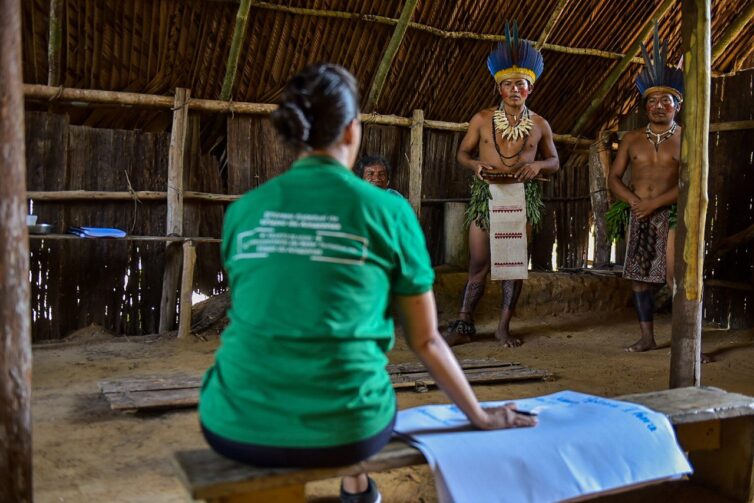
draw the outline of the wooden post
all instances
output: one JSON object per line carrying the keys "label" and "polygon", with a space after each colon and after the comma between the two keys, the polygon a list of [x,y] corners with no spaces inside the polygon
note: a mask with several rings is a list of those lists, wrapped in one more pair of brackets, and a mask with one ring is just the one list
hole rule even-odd
{"label": "wooden post", "polygon": [[181,283],[180,308],[179,321],[178,338],[184,337],[190,334],[191,324],[191,314],[193,287],[194,271],[196,259],[196,249],[194,243],[190,241],[183,242],[183,263]]}
{"label": "wooden post", "polygon": [[[167,216],[166,235],[171,236],[183,236],[183,205],[184,157],[187,132],[190,90],[178,87],[175,94],[173,118],[169,156],[167,196]],[[169,243],[166,247],[165,265],[162,290],[159,333],[175,329],[177,292],[181,269],[181,248],[179,243]]]}
{"label": "wooden post", "polygon": [[670,381],[670,387],[698,386],[700,382],[701,331],[704,242],[707,204],[708,148],[711,83],[711,13],[710,0],[690,0],[682,2],[682,37],[684,60],[684,77],[686,93],[683,112],[678,211],[679,216],[675,244],[675,290],[673,302]]}
{"label": "wooden post", "polygon": [[63,25],[62,21],[63,13],[63,5],[61,0],[50,0],[49,21],[48,63],[48,86],[59,86],[61,81],[60,68],[61,70],[60,53],[62,42],[62,33]]}
{"label": "wooden post", "polygon": [[658,7],[653,16],[648,20],[633,44],[629,48],[622,60],[615,65],[595,95],[586,111],[582,115],[576,122],[571,132],[572,135],[578,136],[594,115],[601,107],[604,100],[610,91],[614,88],[615,84],[625,70],[632,61],[634,56],[640,51],[641,45],[653,29],[655,22],[660,20],[669,9],[676,4],[676,0],[666,0]]}
{"label": "wooden post", "polygon": [[611,245],[607,238],[607,227],[605,215],[609,208],[609,202],[606,178],[609,168],[603,164],[604,157],[602,153],[610,147],[606,144],[609,133],[603,132],[595,143],[590,146],[589,159],[589,182],[591,197],[591,201],[595,225],[594,257],[593,268],[602,268],[609,265]]}
{"label": "wooden post", "polygon": [[424,115],[422,110],[413,110],[410,138],[409,191],[408,200],[419,218],[421,215],[421,203],[423,156],[423,145]]}
{"label": "wooden post", "polygon": [[417,4],[417,0],[406,0],[397,24],[380,63],[376,71],[372,81],[365,110],[370,112],[376,109],[382,91],[389,71],[398,49],[403,39],[409,23]]}
{"label": "wooden post", "polygon": [[32,453],[31,430],[31,356],[29,258],[28,237],[26,227],[26,182],[21,50],[21,13],[19,0],[0,0],[0,106],[0,171],[2,178],[0,185],[0,306],[0,502],[32,502]]}
{"label": "wooden post", "polygon": [[232,95],[233,87],[238,68],[238,64],[240,56],[240,50],[246,34],[248,23],[248,18],[251,2],[250,0],[241,0],[236,17],[235,25],[226,66],[226,71],[221,90],[220,100],[228,100]]}

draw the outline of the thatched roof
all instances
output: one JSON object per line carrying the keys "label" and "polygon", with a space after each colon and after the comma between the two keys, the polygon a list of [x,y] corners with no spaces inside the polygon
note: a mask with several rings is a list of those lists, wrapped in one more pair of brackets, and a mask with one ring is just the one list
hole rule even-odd
{"label": "thatched roof", "polygon": [[[217,99],[220,95],[240,1],[136,0],[116,1],[62,0],[61,84],[67,87],[173,94],[176,87],[190,87],[192,97]],[[473,34],[502,35],[504,20],[517,18],[523,37],[539,41],[558,2],[551,0],[531,0],[524,2],[481,0],[419,0],[390,68],[376,112],[410,117],[412,109],[423,109],[428,119],[466,122],[475,111],[496,101],[484,61],[493,41],[472,39]],[[232,100],[268,103],[277,100],[283,83],[298,69],[309,62],[327,61],[342,64],[358,77],[364,102],[406,0],[359,1],[351,0],[289,0],[271,3],[252,2],[232,94]],[[664,1],[658,0],[569,0],[547,37],[547,44],[625,54]],[[559,52],[544,46],[545,71],[530,100],[531,108],[547,118],[556,133],[569,133],[620,58]],[[47,84],[50,0],[28,0],[23,2],[24,82]],[[631,63],[581,133],[592,136],[596,129],[635,103],[634,79],[641,66]],[[748,57],[754,43],[754,23],[747,23],[732,43],[713,63],[714,72],[731,72]],[[751,9],[754,0],[712,0],[713,46],[722,38],[727,28],[744,12]],[[669,39],[671,63],[680,59],[681,1],[677,0],[660,19],[661,37]],[[327,15],[302,12],[299,8],[335,12]],[[465,32],[460,37],[446,32]]]}

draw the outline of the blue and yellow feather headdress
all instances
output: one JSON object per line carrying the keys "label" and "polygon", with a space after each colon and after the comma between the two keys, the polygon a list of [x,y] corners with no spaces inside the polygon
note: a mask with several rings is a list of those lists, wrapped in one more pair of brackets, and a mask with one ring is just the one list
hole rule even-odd
{"label": "blue and yellow feather headdress", "polygon": [[683,83],[683,74],[682,70],[668,66],[667,63],[667,40],[661,44],[659,38],[658,25],[655,21],[653,45],[653,60],[650,59],[649,53],[645,45],[641,43],[642,54],[645,61],[645,67],[640,74],[636,82],[636,86],[644,99],[652,92],[664,92],[669,93],[676,97],[680,103],[683,101],[684,84]]}
{"label": "blue and yellow feather headdress", "polygon": [[532,85],[543,71],[544,63],[541,53],[527,40],[519,39],[517,21],[514,20],[512,29],[507,21],[505,28],[505,42],[501,42],[492,50],[487,59],[487,65],[490,72],[498,84],[506,79],[515,78],[524,78]]}

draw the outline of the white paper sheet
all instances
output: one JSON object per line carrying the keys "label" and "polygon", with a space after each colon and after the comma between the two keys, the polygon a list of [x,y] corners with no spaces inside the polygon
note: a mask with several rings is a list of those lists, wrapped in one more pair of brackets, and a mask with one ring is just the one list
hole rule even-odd
{"label": "white paper sheet", "polygon": [[[462,413],[454,405],[438,405],[419,407],[399,412],[395,430],[406,437],[424,453],[435,475],[438,496],[441,502],[539,502],[560,501],[647,482],[679,477],[693,471],[677,443],[673,429],[666,416],[638,405],[570,391],[563,391],[551,395],[515,401],[520,409],[537,411],[539,424],[532,428],[486,431],[473,430]],[[484,405],[500,405],[508,402],[489,402]]]}

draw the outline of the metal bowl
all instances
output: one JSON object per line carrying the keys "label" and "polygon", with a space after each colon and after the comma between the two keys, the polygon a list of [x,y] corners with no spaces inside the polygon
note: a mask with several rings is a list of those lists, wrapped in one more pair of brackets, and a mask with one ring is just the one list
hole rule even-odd
{"label": "metal bowl", "polygon": [[40,235],[49,234],[53,232],[54,228],[53,224],[36,224],[32,225],[27,226],[29,234],[35,234]]}

